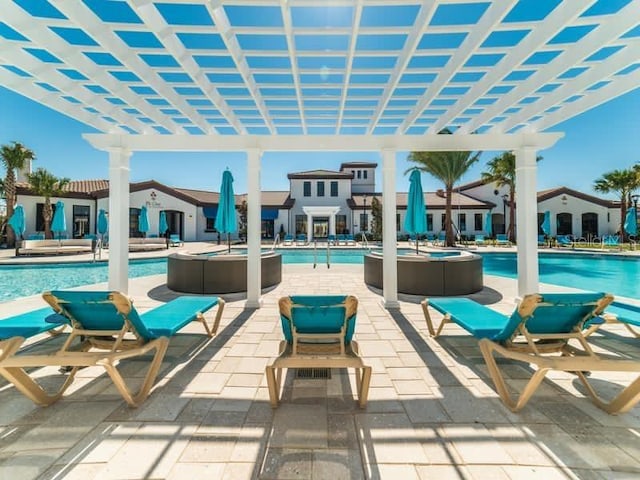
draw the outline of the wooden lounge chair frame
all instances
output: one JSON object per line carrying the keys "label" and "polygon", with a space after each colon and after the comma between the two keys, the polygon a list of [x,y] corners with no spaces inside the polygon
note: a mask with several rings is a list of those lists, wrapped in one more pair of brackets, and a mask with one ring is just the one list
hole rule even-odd
{"label": "wooden lounge chair frame", "polygon": [[[0,345],[2,352],[0,356],[0,373],[20,391],[38,405],[47,406],[58,400],[72,383],[77,372],[81,367],[102,366],[110,377],[118,391],[129,405],[133,407],[139,406],[148,396],[158,374],[170,340],[169,336],[159,336],[155,338],[144,338],[136,327],[131,314],[135,314],[132,302],[128,297],[118,292],[105,292],[104,300],[88,302],[94,304],[112,304],[121,320],[120,327],[101,330],[86,329],[67,307],[70,302],[62,300],[53,293],[47,292],[42,296],[55,310],[67,318],[72,328],[61,348],[51,355],[15,355],[20,346],[24,342],[24,338],[18,337],[7,340]],[[117,368],[120,360],[141,356],[154,351],[154,353],[142,384],[136,393],[132,391]],[[25,369],[44,366],[60,366],[71,367],[66,380],[54,393],[49,393],[35,380],[26,373]],[[208,336],[213,336],[217,330],[224,307],[224,301],[218,297],[218,311],[212,325],[207,324],[202,312],[196,312],[195,320],[202,323]],[[154,310],[162,309],[166,304]]]}
{"label": "wooden lounge chair frame", "polygon": [[636,330],[640,327],[640,306],[626,304],[621,302],[614,301],[610,306],[599,318],[601,321],[590,324],[585,332],[585,336],[589,336],[597,330],[604,324],[622,324],[635,338],[640,338],[640,330]]}
{"label": "wooden lounge chair frame", "polygon": [[[585,302],[584,306],[592,306],[586,315],[574,322],[570,331],[553,333],[544,333],[532,332],[527,323],[535,321],[535,311],[545,307],[562,306],[562,302],[548,303],[544,295],[532,294],[524,297],[515,311],[521,320],[506,339],[479,338],[479,346],[489,372],[500,398],[509,409],[516,413],[524,407],[550,370],[572,372],[579,378],[595,405],[611,414],[623,413],[631,409],[640,399],[640,375],[611,400],[604,400],[593,388],[584,372],[595,371],[628,372],[640,372],[640,362],[595,353],[587,341],[584,328],[586,322],[600,315],[613,300],[613,296],[604,293],[597,301]],[[501,369],[496,360],[496,356],[535,365],[536,370],[519,395],[512,396]],[[434,332],[428,312],[428,299],[422,303],[429,330]],[[578,347],[569,344],[570,339],[578,343]],[[446,312],[443,322],[451,321]],[[434,336],[438,335],[442,329],[441,324]],[[505,325],[511,318],[505,316]],[[479,305],[477,307],[491,310],[486,307]]]}
{"label": "wooden lounge chair frame", "polygon": [[338,332],[324,333],[303,333],[299,332],[293,320],[292,311],[294,307],[307,306],[295,304],[290,297],[282,297],[279,301],[281,320],[289,322],[292,339],[290,344],[286,339],[280,342],[278,356],[272,364],[265,367],[271,405],[274,409],[278,406],[282,384],[282,369],[287,368],[354,368],[356,373],[356,384],[359,407],[365,408],[368,398],[368,393],[371,376],[371,367],[364,365],[363,361],[359,354],[359,348],[356,341],[347,339],[348,324],[350,320],[355,321],[357,310],[358,302],[355,296],[347,296],[343,304],[326,305],[330,307],[337,307],[341,306],[345,307],[344,323]]}

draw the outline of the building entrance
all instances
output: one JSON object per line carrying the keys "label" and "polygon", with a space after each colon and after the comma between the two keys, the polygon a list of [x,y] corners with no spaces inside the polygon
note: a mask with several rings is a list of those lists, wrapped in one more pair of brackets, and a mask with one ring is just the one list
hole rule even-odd
{"label": "building entrance", "polygon": [[313,238],[327,238],[329,231],[329,217],[313,217]]}

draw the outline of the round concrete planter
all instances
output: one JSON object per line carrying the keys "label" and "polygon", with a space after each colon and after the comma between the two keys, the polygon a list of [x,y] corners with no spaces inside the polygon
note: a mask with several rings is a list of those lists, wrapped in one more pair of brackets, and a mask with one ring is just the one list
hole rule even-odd
{"label": "round concrete planter", "polygon": [[[169,289],[179,292],[201,294],[217,294],[243,292],[247,291],[247,254],[224,254],[211,256],[177,253],[168,256],[167,285]],[[261,288],[271,287],[281,282],[282,276],[282,267],[281,254],[270,252],[262,255],[261,264]]]}
{"label": "round concrete planter", "polygon": [[[460,255],[453,255],[449,257],[430,257],[426,255],[398,255],[397,265],[398,292],[409,294],[429,296],[442,296],[463,295],[477,292],[483,288],[482,256],[460,251]],[[381,289],[383,288],[383,257],[378,254],[366,254],[364,260],[364,276],[366,284]]]}

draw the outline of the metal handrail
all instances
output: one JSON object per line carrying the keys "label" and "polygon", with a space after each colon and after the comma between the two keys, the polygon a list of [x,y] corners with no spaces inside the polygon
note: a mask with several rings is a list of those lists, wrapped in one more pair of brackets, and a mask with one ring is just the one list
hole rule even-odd
{"label": "metal handrail", "polygon": [[370,247],[368,243],[368,240],[365,233],[361,233],[361,242],[363,246],[363,248],[369,249],[370,251]]}
{"label": "metal handrail", "polygon": [[327,239],[327,268],[330,268],[330,243]]}
{"label": "metal handrail", "polygon": [[271,250],[275,250],[276,248],[280,243],[280,235],[276,233],[273,244],[272,245]]}
{"label": "metal handrail", "polygon": [[97,238],[95,248],[94,246],[93,253],[93,262],[97,261],[96,260],[96,254],[98,254],[98,258],[101,259],[102,242],[102,238]]}
{"label": "metal handrail", "polygon": [[314,258],[313,267],[315,270],[317,263],[317,240],[314,239]]}

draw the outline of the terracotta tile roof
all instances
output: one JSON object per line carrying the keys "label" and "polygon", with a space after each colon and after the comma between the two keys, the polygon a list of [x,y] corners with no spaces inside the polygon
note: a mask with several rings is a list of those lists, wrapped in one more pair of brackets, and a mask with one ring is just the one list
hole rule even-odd
{"label": "terracotta tile roof", "polygon": [[615,208],[620,206],[620,202],[612,200],[604,199],[587,194],[565,187],[556,187],[558,188],[544,190],[537,193],[537,201],[539,202],[565,194],[589,202],[608,208]]}
{"label": "terracotta tile roof", "polygon": [[[452,197],[452,204],[454,208],[459,207],[469,209],[490,209],[496,206],[493,203],[480,200],[454,191]],[[426,209],[440,209],[444,210],[446,205],[446,198],[435,192],[424,192]],[[396,192],[396,204],[399,209],[406,209],[407,203],[408,192]],[[365,195],[353,195],[349,205],[353,208],[360,209],[364,209],[364,199]],[[371,200],[373,196],[377,197],[379,201],[382,201],[382,196],[379,192],[373,195],[367,193],[367,207],[371,206]]]}
{"label": "terracotta tile roof", "polygon": [[[289,209],[295,204],[295,200],[291,199],[289,191],[262,191],[261,196],[261,205],[264,207],[280,207],[285,209]],[[240,202],[247,199],[247,193],[237,196],[240,197]]]}
{"label": "terracotta tile roof", "polygon": [[181,188],[175,188],[176,191],[180,192],[185,195],[189,196],[199,203],[202,204],[215,204],[219,203],[219,192],[213,192],[200,190]]}
{"label": "terracotta tile roof", "polygon": [[290,173],[287,176],[288,179],[353,179],[353,173],[331,171],[329,170],[322,170],[318,170],[306,171],[302,172]]}
{"label": "terracotta tile roof", "polygon": [[341,163],[340,168],[338,168],[342,171],[346,168],[375,168],[377,167],[377,163],[371,162],[363,162],[365,161],[360,162],[354,161],[356,162],[347,162]]}

